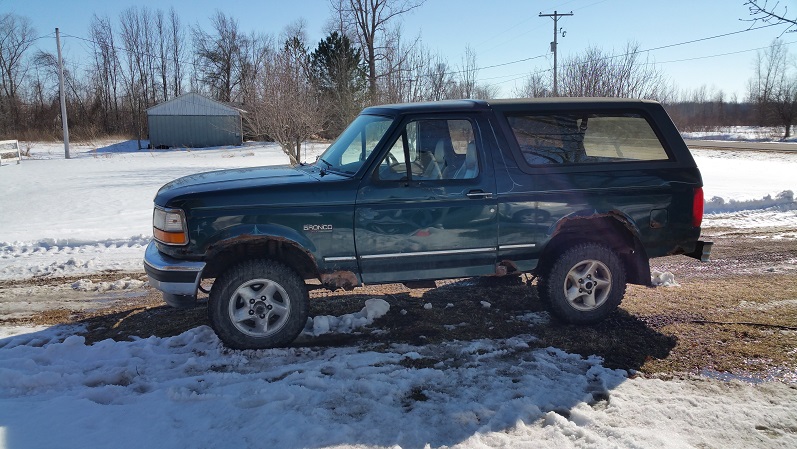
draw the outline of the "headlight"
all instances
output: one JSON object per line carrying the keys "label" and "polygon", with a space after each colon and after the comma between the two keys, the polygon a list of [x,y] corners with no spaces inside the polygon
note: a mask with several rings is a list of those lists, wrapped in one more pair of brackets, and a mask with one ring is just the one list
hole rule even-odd
{"label": "headlight", "polygon": [[155,206],[153,217],[153,234],[155,239],[160,242],[169,245],[185,245],[188,241],[187,232],[183,210],[177,209],[163,209]]}

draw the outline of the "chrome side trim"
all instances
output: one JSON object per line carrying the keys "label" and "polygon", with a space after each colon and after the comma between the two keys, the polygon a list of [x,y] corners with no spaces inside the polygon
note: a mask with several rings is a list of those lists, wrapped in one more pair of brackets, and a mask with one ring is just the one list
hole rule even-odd
{"label": "chrome side trim", "polygon": [[475,253],[492,252],[496,251],[496,247],[490,248],[479,248],[455,250],[426,251],[406,253],[378,254],[363,255],[359,257],[362,259],[374,259],[387,258],[404,257],[427,256],[457,254],[464,254]]}
{"label": "chrome side trim", "polygon": [[499,246],[498,250],[507,249],[515,249],[532,248],[536,247],[536,243],[532,243],[528,244],[519,244],[505,245]]}
{"label": "chrome side trim", "polygon": [[326,262],[344,262],[355,261],[358,259],[354,256],[343,256],[339,257],[325,257],[324,260]]}

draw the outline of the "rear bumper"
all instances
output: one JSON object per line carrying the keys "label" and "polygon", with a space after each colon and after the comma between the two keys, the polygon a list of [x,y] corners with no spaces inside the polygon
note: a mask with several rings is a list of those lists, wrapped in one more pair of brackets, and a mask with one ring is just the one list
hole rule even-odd
{"label": "rear bumper", "polygon": [[189,307],[196,302],[197,291],[206,262],[187,261],[172,258],[159,252],[154,241],[151,241],[145,251],[144,266],[150,285],[164,293],[164,300],[170,305],[176,307]]}
{"label": "rear bumper", "polygon": [[702,262],[708,262],[710,257],[711,249],[713,245],[713,242],[698,240],[694,251],[685,255],[699,260]]}

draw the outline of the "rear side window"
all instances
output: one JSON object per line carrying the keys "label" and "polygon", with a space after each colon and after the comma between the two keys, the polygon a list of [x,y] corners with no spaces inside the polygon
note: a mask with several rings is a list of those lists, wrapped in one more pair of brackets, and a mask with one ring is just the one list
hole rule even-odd
{"label": "rear side window", "polygon": [[538,115],[514,115],[507,118],[524,158],[529,165],[587,164],[592,163],[642,161],[665,161],[670,160],[667,152],[646,119],[638,114],[580,114]]}

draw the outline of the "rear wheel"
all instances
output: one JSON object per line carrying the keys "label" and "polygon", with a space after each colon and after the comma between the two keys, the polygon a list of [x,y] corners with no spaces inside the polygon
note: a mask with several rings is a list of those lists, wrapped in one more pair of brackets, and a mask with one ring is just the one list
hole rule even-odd
{"label": "rear wheel", "polygon": [[209,317],[213,328],[221,340],[229,347],[237,349],[259,349],[285,346],[291,343],[303,329],[307,320],[309,299],[307,290],[301,278],[295,272],[284,265],[274,261],[264,260],[256,260],[242,263],[231,268],[216,280],[211,291],[209,301]]}
{"label": "rear wheel", "polygon": [[625,270],[618,256],[608,247],[593,243],[586,243],[569,248],[559,254],[544,274],[538,285],[538,292],[541,299],[548,304],[553,314],[564,321],[576,324],[589,324],[603,320],[618,307],[624,295],[626,286],[626,275]]}

